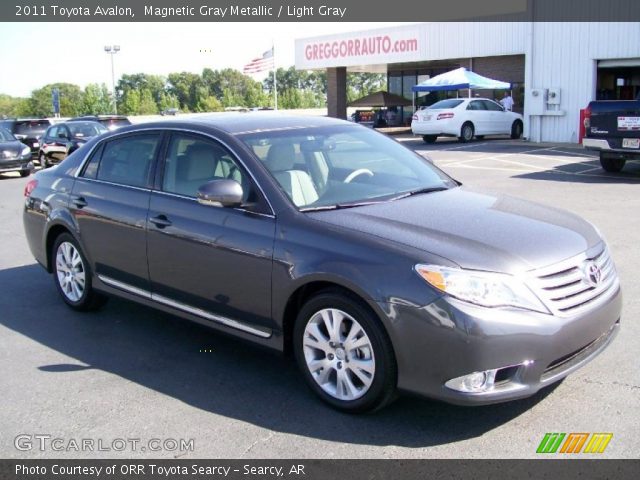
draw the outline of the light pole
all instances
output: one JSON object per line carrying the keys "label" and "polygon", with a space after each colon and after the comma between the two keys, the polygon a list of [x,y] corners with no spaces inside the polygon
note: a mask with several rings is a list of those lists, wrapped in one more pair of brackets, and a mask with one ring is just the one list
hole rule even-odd
{"label": "light pole", "polygon": [[111,59],[112,86],[113,98],[114,113],[117,114],[117,98],[115,81],[114,64],[114,55],[120,51],[120,45],[108,45],[103,48],[105,52],[110,55]]}

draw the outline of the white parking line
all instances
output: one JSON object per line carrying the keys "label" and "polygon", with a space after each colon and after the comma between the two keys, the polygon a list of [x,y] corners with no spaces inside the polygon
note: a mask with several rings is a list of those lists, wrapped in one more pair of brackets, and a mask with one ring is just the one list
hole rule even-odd
{"label": "white parking line", "polygon": [[467,144],[454,147],[438,149],[437,151],[447,151],[458,150],[480,146],[486,145],[489,143],[487,142],[481,142],[483,143]]}

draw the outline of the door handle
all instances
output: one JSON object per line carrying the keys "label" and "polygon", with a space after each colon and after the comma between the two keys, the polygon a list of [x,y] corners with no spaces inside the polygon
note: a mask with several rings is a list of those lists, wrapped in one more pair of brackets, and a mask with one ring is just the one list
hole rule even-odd
{"label": "door handle", "polygon": [[71,203],[73,203],[79,209],[84,207],[88,205],[87,201],[82,197],[74,197],[71,199]]}
{"label": "door handle", "polygon": [[172,224],[172,222],[168,220],[166,216],[164,215],[159,215],[154,217],[150,218],[150,222],[156,225],[157,228],[162,228],[173,225]]}

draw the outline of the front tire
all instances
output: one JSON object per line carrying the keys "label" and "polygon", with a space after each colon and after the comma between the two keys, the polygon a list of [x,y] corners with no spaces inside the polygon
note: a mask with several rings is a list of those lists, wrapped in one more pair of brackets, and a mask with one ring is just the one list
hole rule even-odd
{"label": "front tire", "polygon": [[471,122],[467,122],[462,125],[460,134],[459,139],[460,142],[465,143],[469,142],[473,139],[474,135],[474,127],[472,123]]}
{"label": "front tire", "polygon": [[91,272],[88,262],[77,241],[69,233],[63,233],[57,237],[52,248],[51,256],[53,267],[54,282],[59,293],[67,305],[76,310],[85,311],[99,309],[108,298],[92,289]]}
{"label": "front tire", "polygon": [[31,170],[22,170],[19,172],[21,177],[27,177],[31,174]]}
{"label": "front tire", "polygon": [[613,173],[617,173],[621,171],[626,163],[626,159],[611,157],[604,153],[600,153],[600,162],[603,169],[607,172]]}
{"label": "front tire", "polygon": [[517,120],[512,124],[511,133],[511,139],[517,139],[521,138],[523,131],[523,126],[521,121]]}
{"label": "front tire", "polygon": [[352,413],[362,413],[379,409],[394,400],[397,381],[397,366],[391,343],[383,327],[367,306],[355,298],[334,290],[327,290],[310,299],[299,312],[294,329],[294,353],[299,367],[309,387],[324,401],[336,409]]}
{"label": "front tire", "polygon": [[422,137],[423,141],[427,144],[431,144],[435,143],[437,139],[437,135],[423,135]]}

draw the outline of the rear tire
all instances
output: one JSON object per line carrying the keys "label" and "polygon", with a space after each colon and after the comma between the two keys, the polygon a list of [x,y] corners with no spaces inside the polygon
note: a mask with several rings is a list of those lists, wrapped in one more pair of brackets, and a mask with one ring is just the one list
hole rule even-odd
{"label": "rear tire", "polygon": [[511,130],[511,139],[520,139],[523,133],[523,125],[521,121],[517,120],[513,122]]}
{"label": "rear tire", "polygon": [[472,123],[470,122],[466,122],[462,125],[460,134],[459,139],[460,142],[465,143],[469,142],[473,139],[474,135],[474,127]]}
{"label": "rear tire", "polygon": [[621,171],[626,163],[625,159],[608,156],[608,155],[604,153],[600,153],[600,162],[603,169],[607,172],[613,173],[617,173]]}
{"label": "rear tire", "polygon": [[294,329],[293,344],[296,361],[308,385],[321,399],[334,408],[351,413],[362,413],[377,410],[391,402],[395,397],[397,381],[397,366],[391,343],[381,323],[366,305],[356,298],[334,290],[324,290],[306,302],[298,314]]}
{"label": "rear tire", "polygon": [[437,138],[438,138],[437,135],[423,135],[422,138],[424,142],[428,144],[432,144],[436,142]]}
{"label": "rear tire", "polygon": [[19,172],[21,177],[27,177],[31,174],[31,170],[22,170]]}
{"label": "rear tire", "polygon": [[67,233],[62,233],[56,239],[53,245],[51,253],[52,270],[56,287],[59,293],[67,305],[76,310],[83,311],[96,310],[105,304],[108,298],[94,290],[92,286],[92,276],[88,261],[74,237]]}
{"label": "rear tire", "polygon": [[49,167],[49,165],[46,156],[44,153],[45,152],[40,152],[39,157],[39,162],[43,170],[44,169]]}

